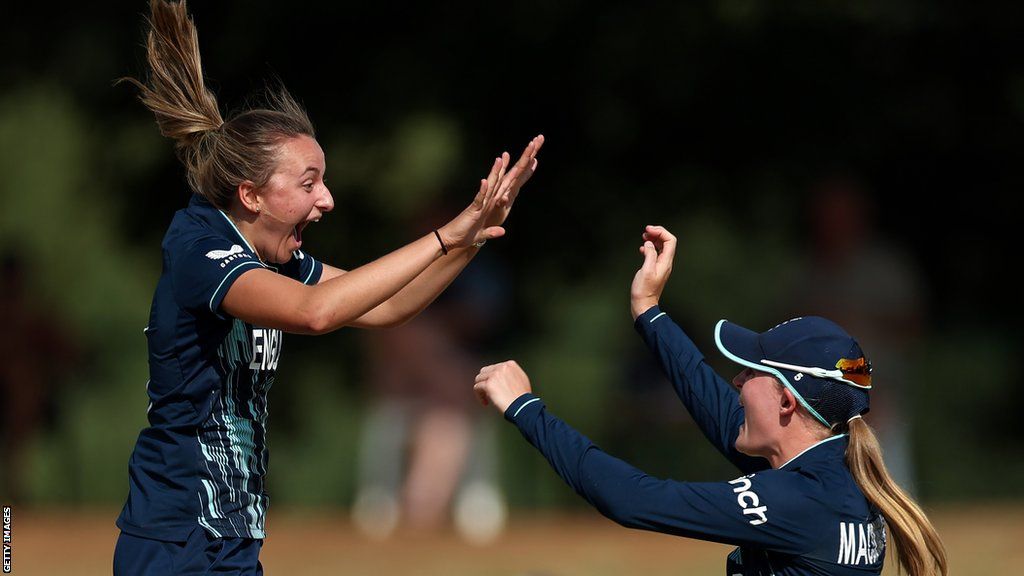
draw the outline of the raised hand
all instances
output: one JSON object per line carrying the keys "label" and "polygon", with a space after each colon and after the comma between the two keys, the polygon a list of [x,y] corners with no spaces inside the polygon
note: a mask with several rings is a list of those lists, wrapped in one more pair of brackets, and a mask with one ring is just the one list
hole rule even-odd
{"label": "raised hand", "polygon": [[437,230],[447,249],[465,247],[504,235],[505,230],[498,225],[488,225],[487,217],[496,205],[496,198],[508,161],[507,153],[495,159],[487,178],[481,180],[478,192],[471,204],[450,222]]}
{"label": "raised hand", "polygon": [[[516,199],[521,189],[535,172],[539,164],[536,157],[545,140],[544,135],[538,135],[527,145],[518,161],[506,175],[503,171],[499,175],[499,189],[496,196],[497,201],[487,218],[487,224],[501,226],[507,218]],[[505,152],[503,158],[507,166],[510,157]]]}
{"label": "raised hand", "polygon": [[631,311],[634,319],[650,308],[658,304],[665,286],[671,273],[677,240],[665,227],[648,225],[642,236],[644,243],[639,249],[645,260],[635,275],[631,287]]}
{"label": "raised hand", "polygon": [[507,217],[520,190],[533,174],[538,164],[535,156],[544,142],[544,137],[540,134],[528,144],[520,158],[512,168],[508,170],[510,158],[506,152],[496,159],[487,178],[480,181],[480,187],[476,196],[471,204],[453,220],[438,230],[446,247],[450,249],[479,243],[504,235],[505,231],[501,226]]}

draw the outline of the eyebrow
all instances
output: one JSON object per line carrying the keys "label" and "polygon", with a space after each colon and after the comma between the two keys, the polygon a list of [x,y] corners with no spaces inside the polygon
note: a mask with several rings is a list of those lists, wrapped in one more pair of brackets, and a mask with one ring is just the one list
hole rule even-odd
{"label": "eyebrow", "polygon": [[302,175],[304,175],[309,172],[311,171],[316,173],[320,172],[319,168],[311,166],[306,168]]}

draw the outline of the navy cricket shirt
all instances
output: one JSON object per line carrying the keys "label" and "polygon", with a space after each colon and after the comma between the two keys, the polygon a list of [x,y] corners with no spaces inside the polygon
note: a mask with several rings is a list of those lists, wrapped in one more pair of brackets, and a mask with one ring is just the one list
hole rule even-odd
{"label": "navy cricket shirt", "polygon": [[263,538],[267,498],[264,488],[268,457],[266,444],[267,396],[281,354],[282,331],[250,325],[223,312],[220,304],[233,282],[246,271],[264,267],[310,285],[318,283],[324,266],[298,250],[290,261],[276,269],[260,261],[254,251],[227,216],[199,195],[193,195],[188,207],[176,213],[162,243],[163,269],[154,296],[146,335],[149,349],[148,426],[141,431],[129,463],[129,496],[117,523],[121,530],[139,536],[169,541],[183,541],[198,524],[216,537]]}
{"label": "navy cricket shirt", "polygon": [[727,575],[760,576],[834,575],[841,576],[880,574],[885,554],[885,523],[878,511],[869,505],[845,464],[846,435],[834,436],[812,446],[776,470],[769,467],[767,460],[737,453],[733,445],[744,417],[737,391],[708,366],[690,338],[656,306],[636,319],[636,328],[657,357],[684,404],[707,437],[745,475],[727,482],[696,483],[657,479],[609,455],[563,421],[548,412],[541,398],[526,393],[511,404],[504,414],[547,459],[553,468],[573,489],[607,517],[625,526],[739,546],[727,558]]}

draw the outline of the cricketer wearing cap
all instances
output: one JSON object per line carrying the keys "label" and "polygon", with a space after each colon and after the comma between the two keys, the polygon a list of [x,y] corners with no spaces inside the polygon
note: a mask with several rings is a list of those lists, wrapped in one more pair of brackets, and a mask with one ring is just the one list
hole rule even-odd
{"label": "cricketer wearing cap", "polygon": [[661,226],[646,226],[641,252],[645,259],[631,286],[631,309],[636,328],[661,365],[687,409],[712,444],[744,474],[726,482],[696,483],[657,479],[603,452],[584,436],[550,413],[532,390],[528,376],[513,360],[482,368],[473,387],[481,401],[500,410],[545,457],[562,478],[601,513],[625,526],[735,545],[727,561],[728,576],[880,575],[890,540],[897,543],[899,565],[911,576],[945,576],[948,570],[944,546],[923,511],[889,477],[871,429],[860,416],[867,412],[872,369],[859,344],[839,326],[821,317],[794,318],[760,334],[722,320],[714,331],[719,350],[744,368],[729,384],[712,370],[689,337],[658,305],[672,266],[676,238]]}
{"label": "cricketer wearing cap", "polygon": [[[687,335],[657,306],[637,317],[635,327],[658,358],[687,409],[706,436],[744,475],[726,482],[699,483],[657,479],[603,452],[595,444],[548,411],[542,399],[528,392],[514,400],[503,413],[533,446],[539,449],[562,478],[601,513],[624,526],[735,545],[739,547],[727,557],[727,575],[855,575],[880,574],[885,554],[886,530],[882,516],[866,500],[844,463],[846,435],[831,435],[773,469],[768,460],[739,453],[735,444],[745,417],[736,389],[713,371]],[[724,353],[737,357],[720,343]]]}

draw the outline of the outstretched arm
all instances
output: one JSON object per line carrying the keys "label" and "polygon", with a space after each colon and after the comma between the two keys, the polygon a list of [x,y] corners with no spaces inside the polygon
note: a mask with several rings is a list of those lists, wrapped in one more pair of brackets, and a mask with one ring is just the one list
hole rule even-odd
{"label": "outstretched arm", "polygon": [[[458,275],[472,259],[479,249],[476,245],[450,250],[448,255],[435,261],[407,285],[390,298],[352,322],[353,326],[367,328],[391,327],[405,322],[422,312]],[[538,165],[536,156],[544,142],[542,134],[532,140],[508,174],[498,173],[499,188],[496,194],[496,204],[487,221],[487,226],[502,226],[521,188],[533,175]],[[345,271],[324,265],[323,281],[343,275]],[[509,160],[506,153],[502,159],[505,164]]]}
{"label": "outstretched arm", "polygon": [[[443,249],[466,252],[472,245],[502,236],[506,230],[501,227],[512,188],[516,186],[523,172],[503,174],[508,161],[505,156],[496,160],[487,179],[481,180],[479,191],[471,204],[453,220],[438,230],[439,238],[431,233],[370,263],[345,273],[337,269],[315,286],[308,286],[260,267],[247,270],[234,280],[220,305],[228,314],[251,323],[297,333],[320,334],[353,324],[407,287],[445,254]],[[464,254],[465,261],[437,267],[444,273],[430,273],[428,279],[399,300],[413,303],[399,309],[397,315],[414,314],[427,305],[469,261]],[[362,325],[368,325],[375,320],[382,325],[396,323],[391,314],[382,312],[387,318],[371,318]],[[533,142],[526,149],[537,148]]]}
{"label": "outstretched arm", "polygon": [[[803,506],[803,502],[791,496],[806,489],[777,474],[738,479],[731,482],[695,483],[658,479],[604,452],[589,439],[549,412],[541,399],[531,393],[528,376],[514,361],[482,368],[474,388],[481,401],[498,409],[548,461],[557,474],[575,491],[604,515],[623,526],[738,545],[757,545],[791,553],[800,553],[807,540],[806,512],[793,508]],[[744,490],[755,490],[761,499],[755,504],[749,495],[737,498]]]}

